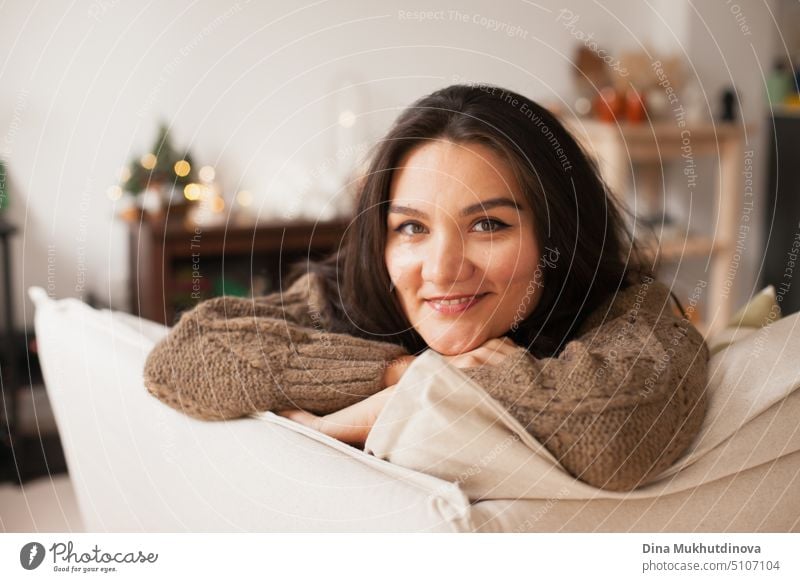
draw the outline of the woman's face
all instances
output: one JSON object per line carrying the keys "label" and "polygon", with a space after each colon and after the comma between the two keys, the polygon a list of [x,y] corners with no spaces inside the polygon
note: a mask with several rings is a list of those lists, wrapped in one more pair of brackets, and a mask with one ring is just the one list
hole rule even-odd
{"label": "woman's face", "polygon": [[418,146],[406,155],[395,172],[391,186],[385,262],[405,315],[430,348],[444,355],[454,355],[473,350],[489,340],[502,336],[531,313],[539,301],[542,276],[537,270],[540,253],[535,237],[533,217],[509,166],[489,148],[479,144],[438,141]]}

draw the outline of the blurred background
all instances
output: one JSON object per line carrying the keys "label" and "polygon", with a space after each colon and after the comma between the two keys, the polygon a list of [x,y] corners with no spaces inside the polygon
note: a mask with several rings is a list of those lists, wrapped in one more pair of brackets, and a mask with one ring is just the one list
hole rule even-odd
{"label": "blurred background", "polygon": [[140,3],[89,0],[60,4],[5,3],[0,9],[0,232],[5,260],[0,269],[4,414],[0,477],[13,484],[65,470],[57,432],[37,368],[32,306],[25,291],[35,284],[55,298],[75,297],[96,306],[127,311],[167,325],[196,301],[219,294],[260,295],[279,288],[288,262],[316,257],[336,248],[352,212],[354,191],[370,150],[401,110],[423,95],[453,83],[490,83],[511,89],[551,107],[595,156],[607,180],[635,213],[637,234],[650,250],[660,278],[672,286],[702,331],[709,331],[766,284],[777,287],[785,313],[800,308],[791,278],[800,238],[800,103],[796,92],[800,61],[800,5],[794,0],[689,1],[673,0],[624,1],[386,2],[317,1],[306,5],[280,0],[267,3],[218,1]]}

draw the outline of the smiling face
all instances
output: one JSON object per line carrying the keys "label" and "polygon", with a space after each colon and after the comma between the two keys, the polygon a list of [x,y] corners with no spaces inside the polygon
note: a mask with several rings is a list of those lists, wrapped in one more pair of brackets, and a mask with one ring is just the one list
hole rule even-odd
{"label": "smiling face", "polygon": [[444,355],[457,355],[474,349],[491,339],[501,337],[534,310],[540,295],[539,250],[535,238],[533,216],[509,165],[489,148],[480,144],[439,141],[418,146],[406,155],[395,172],[391,185],[385,258],[387,268],[406,317],[430,348]]}

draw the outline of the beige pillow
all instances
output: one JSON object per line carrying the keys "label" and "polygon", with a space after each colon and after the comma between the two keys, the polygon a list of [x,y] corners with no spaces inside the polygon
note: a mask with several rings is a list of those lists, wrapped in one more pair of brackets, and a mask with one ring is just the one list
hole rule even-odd
{"label": "beige pillow", "polygon": [[768,286],[755,295],[751,300],[732,316],[725,329],[713,335],[706,340],[712,355],[716,354],[730,345],[745,338],[756,330],[772,323],[781,317],[781,311],[776,296],[774,286]]}
{"label": "beige pillow", "polygon": [[[728,343],[711,359],[708,388],[709,410],[700,431],[690,449],[655,481],[632,492],[620,493],[598,489],[573,478],[532,435],[476,383],[431,349],[420,355],[407,370],[378,418],[364,447],[366,452],[396,464],[458,484],[472,501],[491,499],[541,499],[648,498],[679,492],[751,468],[800,450],[800,431],[795,430],[800,413],[800,369],[791,358],[800,351],[800,316],[796,314],[762,328],[735,327],[752,331],[749,335]],[[759,296],[737,315],[738,321],[763,321],[763,307],[770,302]]]}

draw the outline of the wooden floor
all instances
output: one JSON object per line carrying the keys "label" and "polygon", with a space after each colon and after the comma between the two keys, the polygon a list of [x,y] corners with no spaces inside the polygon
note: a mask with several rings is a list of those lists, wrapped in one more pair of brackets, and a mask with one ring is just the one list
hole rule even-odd
{"label": "wooden floor", "polygon": [[77,502],[71,482],[66,474],[61,474],[51,478],[45,477],[26,482],[21,486],[11,483],[0,484],[0,533],[42,532],[77,533],[84,531],[78,508]]}
{"label": "wooden floor", "polygon": [[28,434],[17,435],[13,440],[13,450],[9,447],[7,439],[0,440],[0,485],[9,482],[20,484],[43,477],[54,476],[67,473],[67,469],[62,447],[57,433],[50,433],[39,436]]}
{"label": "wooden floor", "polygon": [[67,469],[55,419],[44,385],[37,383],[30,387],[18,390],[18,426],[13,436],[8,435],[5,425],[0,425],[0,484],[11,481],[19,484],[45,476],[64,474]]}

